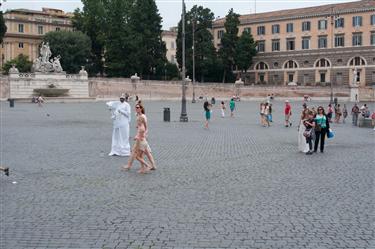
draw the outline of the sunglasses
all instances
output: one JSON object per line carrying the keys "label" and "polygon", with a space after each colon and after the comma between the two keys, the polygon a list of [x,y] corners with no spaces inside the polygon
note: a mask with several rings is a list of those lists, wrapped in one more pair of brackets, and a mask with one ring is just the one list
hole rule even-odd
{"label": "sunglasses", "polygon": [[134,107],[137,109],[140,109],[140,107],[138,106]]}

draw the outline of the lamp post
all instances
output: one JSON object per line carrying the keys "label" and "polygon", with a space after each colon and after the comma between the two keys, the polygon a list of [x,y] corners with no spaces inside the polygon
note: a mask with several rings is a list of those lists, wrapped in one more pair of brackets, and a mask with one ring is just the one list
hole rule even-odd
{"label": "lamp post", "polygon": [[182,98],[181,103],[182,105],[180,118],[180,122],[188,122],[188,118],[186,108],[186,83],[185,76],[186,78],[185,58],[185,4],[184,0],[182,0]]}
{"label": "lamp post", "polygon": [[[333,51],[334,47],[334,40],[335,42],[334,33],[334,26],[336,18],[340,16],[338,14],[334,12],[334,7],[331,7],[330,15],[329,15],[331,23],[331,48]],[[330,103],[332,106],[333,102],[333,80],[330,79]],[[332,69],[331,72],[332,74]],[[330,78],[332,78],[331,76]],[[332,68],[332,65],[331,66]]]}
{"label": "lamp post", "polygon": [[192,48],[193,70],[193,92],[192,103],[196,103],[195,94],[195,61],[195,38],[196,24],[199,24],[199,21],[196,21],[194,18],[192,21],[192,41],[193,43]]}

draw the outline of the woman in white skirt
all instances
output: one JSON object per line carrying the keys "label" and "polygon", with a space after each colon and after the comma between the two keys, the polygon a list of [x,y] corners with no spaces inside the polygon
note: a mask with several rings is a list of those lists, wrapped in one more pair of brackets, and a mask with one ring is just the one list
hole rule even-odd
{"label": "woman in white skirt", "polygon": [[225,103],[224,101],[221,101],[221,117],[224,118],[225,116],[225,112],[226,108]]}
{"label": "woman in white skirt", "polygon": [[301,114],[299,126],[298,131],[298,151],[305,153],[309,151],[309,147],[307,143],[306,144],[306,139],[304,135],[302,134],[305,132],[306,128],[304,124],[303,123],[304,120],[308,118],[309,112],[309,110],[306,103],[303,104],[303,109]]}

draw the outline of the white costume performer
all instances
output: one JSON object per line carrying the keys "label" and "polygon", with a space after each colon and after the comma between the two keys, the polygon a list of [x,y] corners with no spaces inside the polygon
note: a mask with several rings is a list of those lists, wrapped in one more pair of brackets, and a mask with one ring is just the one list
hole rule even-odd
{"label": "white costume performer", "polygon": [[131,109],[129,104],[125,100],[125,96],[121,94],[120,101],[115,101],[107,102],[107,106],[108,106],[112,113],[113,126],[112,143],[112,147],[109,156],[117,155],[118,156],[130,156],[129,131],[129,124],[131,120]]}
{"label": "white costume performer", "polygon": [[306,142],[306,139],[304,135],[302,134],[304,133],[306,129],[305,125],[304,125],[302,120],[301,119],[298,131],[298,151],[305,153],[309,151],[309,146]]}

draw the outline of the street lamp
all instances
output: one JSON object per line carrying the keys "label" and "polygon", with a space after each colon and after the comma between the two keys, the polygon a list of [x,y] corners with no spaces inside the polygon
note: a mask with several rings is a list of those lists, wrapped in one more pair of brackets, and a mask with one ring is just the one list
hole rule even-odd
{"label": "street lamp", "polygon": [[195,94],[195,37],[196,25],[200,22],[195,19],[194,18],[191,22],[192,26],[192,50],[193,68],[193,92],[192,103],[196,103]]}
{"label": "street lamp", "polygon": [[[331,23],[331,48],[333,51],[334,47],[334,40],[335,42],[334,35],[334,26],[336,18],[340,15],[334,12],[334,7],[331,7],[331,9],[330,13],[328,17],[330,17]],[[333,81],[331,76],[330,83],[330,103],[332,106],[333,102]],[[331,73],[332,75],[332,71],[331,69]]]}
{"label": "street lamp", "polygon": [[184,0],[182,0],[182,101],[181,99],[182,105],[180,118],[180,122],[188,122],[188,118],[186,108],[186,83],[185,76],[186,78],[185,58],[185,4]]}
{"label": "street lamp", "polygon": [[166,74],[167,72],[167,67],[166,69],[167,63],[164,63],[164,79],[166,82],[167,78]]}

